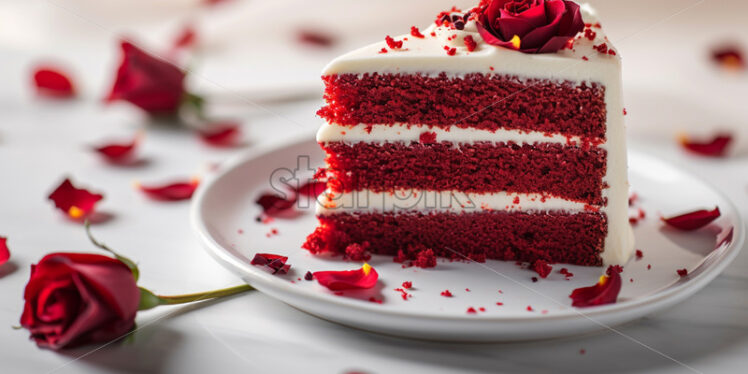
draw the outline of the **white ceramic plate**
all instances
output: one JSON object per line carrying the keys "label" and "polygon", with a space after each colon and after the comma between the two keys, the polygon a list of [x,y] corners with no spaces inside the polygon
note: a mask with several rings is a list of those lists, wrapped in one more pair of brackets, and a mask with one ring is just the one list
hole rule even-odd
{"label": "white ceramic plate", "polygon": [[[322,165],[323,155],[315,141],[306,140],[276,149],[256,149],[226,164],[204,182],[193,199],[192,222],[200,241],[219,262],[262,292],[318,317],[360,329],[405,337],[457,341],[506,341],[558,337],[609,328],[670,306],[685,299],[703,287],[723,270],[741,249],[745,229],[736,210],[729,200],[702,181],[652,157],[635,152],[629,154],[630,183],[647,216],[635,226],[636,246],[645,255],[640,259],[632,259],[624,268],[622,289],[616,304],[587,308],[573,308],[568,296],[573,289],[594,284],[602,273],[602,269],[556,264],[548,278],[533,282],[534,272],[511,262],[489,261],[484,264],[440,260],[434,269],[404,268],[390,257],[374,256],[369,262],[381,275],[375,289],[345,292],[341,295],[329,291],[315,282],[302,280],[306,271],[357,269],[362,263],[344,261],[340,257],[314,256],[299,247],[316,226],[313,204],[307,201],[294,218],[277,218],[268,223],[256,222],[261,210],[253,201],[262,193],[289,182],[294,175],[300,179],[311,177],[314,168]],[[717,205],[723,215],[707,227],[694,232],[680,232],[664,227],[658,217]],[[292,271],[286,275],[273,275],[261,267],[249,264],[255,253],[272,253],[286,255]],[[405,280],[414,284],[406,301],[397,290]],[[575,275],[569,281],[557,271],[566,268]],[[687,268],[690,275],[681,278],[675,270]],[[440,296],[443,290],[449,290],[454,297]],[[473,314],[466,313],[471,306],[479,312]],[[368,301],[372,297],[383,303]]]}

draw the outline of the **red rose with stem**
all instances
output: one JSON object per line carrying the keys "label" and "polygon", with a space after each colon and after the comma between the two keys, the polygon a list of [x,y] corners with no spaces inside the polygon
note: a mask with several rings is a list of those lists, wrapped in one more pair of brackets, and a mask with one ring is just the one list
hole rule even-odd
{"label": "red rose with stem", "polygon": [[64,253],[53,253],[42,258],[38,264],[32,266],[31,275],[24,292],[25,305],[20,323],[22,327],[27,329],[38,346],[55,350],[90,343],[116,341],[131,332],[135,325],[135,317],[138,311],[150,309],[159,305],[179,304],[231,295],[253,289],[247,284],[215,291],[175,296],[159,296],[136,284],[140,274],[137,265],[131,260],[115,252],[91,236],[89,225],[86,225],[87,234],[94,245],[112,254],[115,258],[96,254]]}
{"label": "red rose with stem", "polygon": [[493,0],[481,4],[477,27],[480,34],[487,43],[521,51],[525,53],[553,53],[563,48],[570,39],[583,30],[584,26],[579,5],[572,1],[564,0]]}
{"label": "red rose with stem", "polygon": [[121,42],[122,57],[112,89],[105,101],[109,102],[121,100],[126,101],[153,115],[175,115],[182,105],[189,104],[200,110],[203,102],[202,98],[186,91],[184,81],[186,75],[184,71],[172,63],[149,54],[128,41]]}

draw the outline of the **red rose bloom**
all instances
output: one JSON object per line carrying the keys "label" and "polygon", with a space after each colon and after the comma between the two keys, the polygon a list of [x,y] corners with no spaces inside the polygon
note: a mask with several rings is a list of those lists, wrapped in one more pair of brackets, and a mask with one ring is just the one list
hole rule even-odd
{"label": "red rose bloom", "polygon": [[127,101],[151,114],[168,114],[176,112],[180,105],[185,94],[184,79],[186,74],[173,64],[148,54],[134,45],[126,41],[121,43],[123,57],[117,72],[117,76],[111,91],[106,100],[111,101],[122,100]]}
{"label": "red rose bloom", "polygon": [[526,53],[551,53],[560,50],[570,39],[583,30],[584,25],[578,4],[567,0],[490,0],[487,5],[482,5],[483,9],[479,15],[477,26],[480,34],[487,43],[517,50]]}
{"label": "red rose bloom", "polygon": [[20,324],[31,332],[31,337],[38,346],[55,350],[80,344],[110,341],[130,331],[133,327],[140,300],[140,293],[131,270],[121,261],[101,255],[66,253],[55,253],[45,256],[37,265],[32,265],[30,279],[24,291],[25,304]]}

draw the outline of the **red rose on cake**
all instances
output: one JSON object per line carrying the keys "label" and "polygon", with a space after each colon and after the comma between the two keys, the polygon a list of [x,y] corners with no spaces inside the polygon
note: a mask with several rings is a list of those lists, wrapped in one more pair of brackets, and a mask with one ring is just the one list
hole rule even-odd
{"label": "red rose on cake", "polygon": [[481,3],[477,26],[480,34],[487,43],[517,50],[526,53],[551,53],[562,49],[570,39],[583,30],[584,26],[579,5],[571,1],[563,0],[488,0]]}

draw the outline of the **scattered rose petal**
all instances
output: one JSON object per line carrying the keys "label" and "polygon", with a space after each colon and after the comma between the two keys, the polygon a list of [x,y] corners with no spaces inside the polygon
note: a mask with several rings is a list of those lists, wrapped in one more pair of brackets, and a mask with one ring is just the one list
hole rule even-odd
{"label": "scattered rose petal", "polygon": [[139,183],[135,185],[150,198],[155,200],[168,201],[177,201],[190,199],[197,188],[199,184],[199,179],[195,178],[187,182],[177,182],[160,186],[144,186]]}
{"label": "scattered rose petal", "polygon": [[64,212],[70,217],[74,219],[80,219],[89,216],[94,210],[96,203],[103,199],[103,195],[92,193],[84,189],[79,189],[74,186],[69,179],[66,178],[49,196],[48,198],[53,201],[56,207]]}
{"label": "scattered rose petal", "polygon": [[10,253],[9,249],[7,245],[7,238],[5,237],[0,237],[0,267],[8,261],[10,257]]}
{"label": "scattered rose petal", "polygon": [[137,136],[131,141],[127,143],[111,143],[93,147],[93,149],[105,158],[109,162],[117,164],[125,163],[131,160],[134,154],[134,152],[139,142],[141,137]]}
{"label": "scattered rose petal", "polygon": [[621,266],[609,266],[606,271],[606,275],[601,276],[599,282],[593,286],[574,289],[569,297],[572,299],[572,306],[579,307],[586,307],[607,304],[616,302],[622,283],[620,275]]}
{"label": "scattered rose petal", "polygon": [[698,229],[705,226],[718,218],[721,214],[718,207],[712,210],[700,210],[672,217],[668,218],[662,218],[663,221],[669,225],[679,229],[689,231]]}
{"label": "scattered rose petal", "polygon": [[746,62],[740,49],[736,46],[723,46],[712,51],[712,60],[716,63],[723,69],[737,71],[742,71],[746,69]]}
{"label": "scattered rose petal", "polygon": [[715,135],[712,139],[705,142],[701,142],[690,139],[687,135],[683,135],[679,136],[679,142],[684,148],[694,153],[705,156],[714,157],[721,157],[725,155],[728,146],[732,140],[732,135],[724,133]]}
{"label": "scattered rose petal", "polygon": [[266,193],[260,196],[255,202],[257,204],[261,206],[265,215],[272,216],[285,212],[292,208],[297,200],[295,195],[289,198],[285,198],[275,194]]}
{"label": "scattered rose petal", "polygon": [[193,25],[185,25],[181,30],[174,42],[174,49],[181,49],[190,48],[196,44],[197,38],[197,33]]}
{"label": "scattered rose petal", "polygon": [[329,48],[333,47],[336,41],[332,35],[315,30],[300,30],[297,37],[298,41],[305,44],[317,47],[325,48]]}
{"label": "scattered rose petal", "polygon": [[533,263],[532,268],[541,278],[545,278],[550,274],[552,270],[552,266],[550,265],[545,261],[541,259],[538,259]]}
{"label": "scattered rose petal", "polygon": [[318,283],[330,290],[335,291],[353,289],[368,289],[375,286],[378,278],[378,272],[366,262],[361,268],[356,270],[336,271],[322,271],[314,272],[313,274]]}
{"label": "scattered rose petal", "polygon": [[204,142],[210,145],[218,147],[229,147],[237,145],[241,132],[239,124],[232,122],[223,122],[221,123],[210,124],[209,129],[199,131],[199,135]]}
{"label": "scattered rose petal", "polygon": [[291,265],[286,263],[288,257],[274,254],[266,253],[257,253],[251,261],[250,263],[253,265],[264,266],[272,270],[274,274],[287,274],[289,270]]}
{"label": "scattered rose petal", "polygon": [[308,182],[301,186],[296,190],[297,193],[304,196],[315,197],[315,198],[319,195],[325,191],[327,183],[323,181],[313,181]]}
{"label": "scattered rose petal", "polygon": [[41,96],[59,98],[69,98],[75,96],[75,89],[71,80],[67,74],[56,68],[44,66],[46,67],[39,67],[34,70],[33,77],[37,92]]}
{"label": "scattered rose petal", "polygon": [[688,275],[688,270],[685,268],[681,269],[679,269],[676,271],[677,273],[680,277],[684,277]]}

